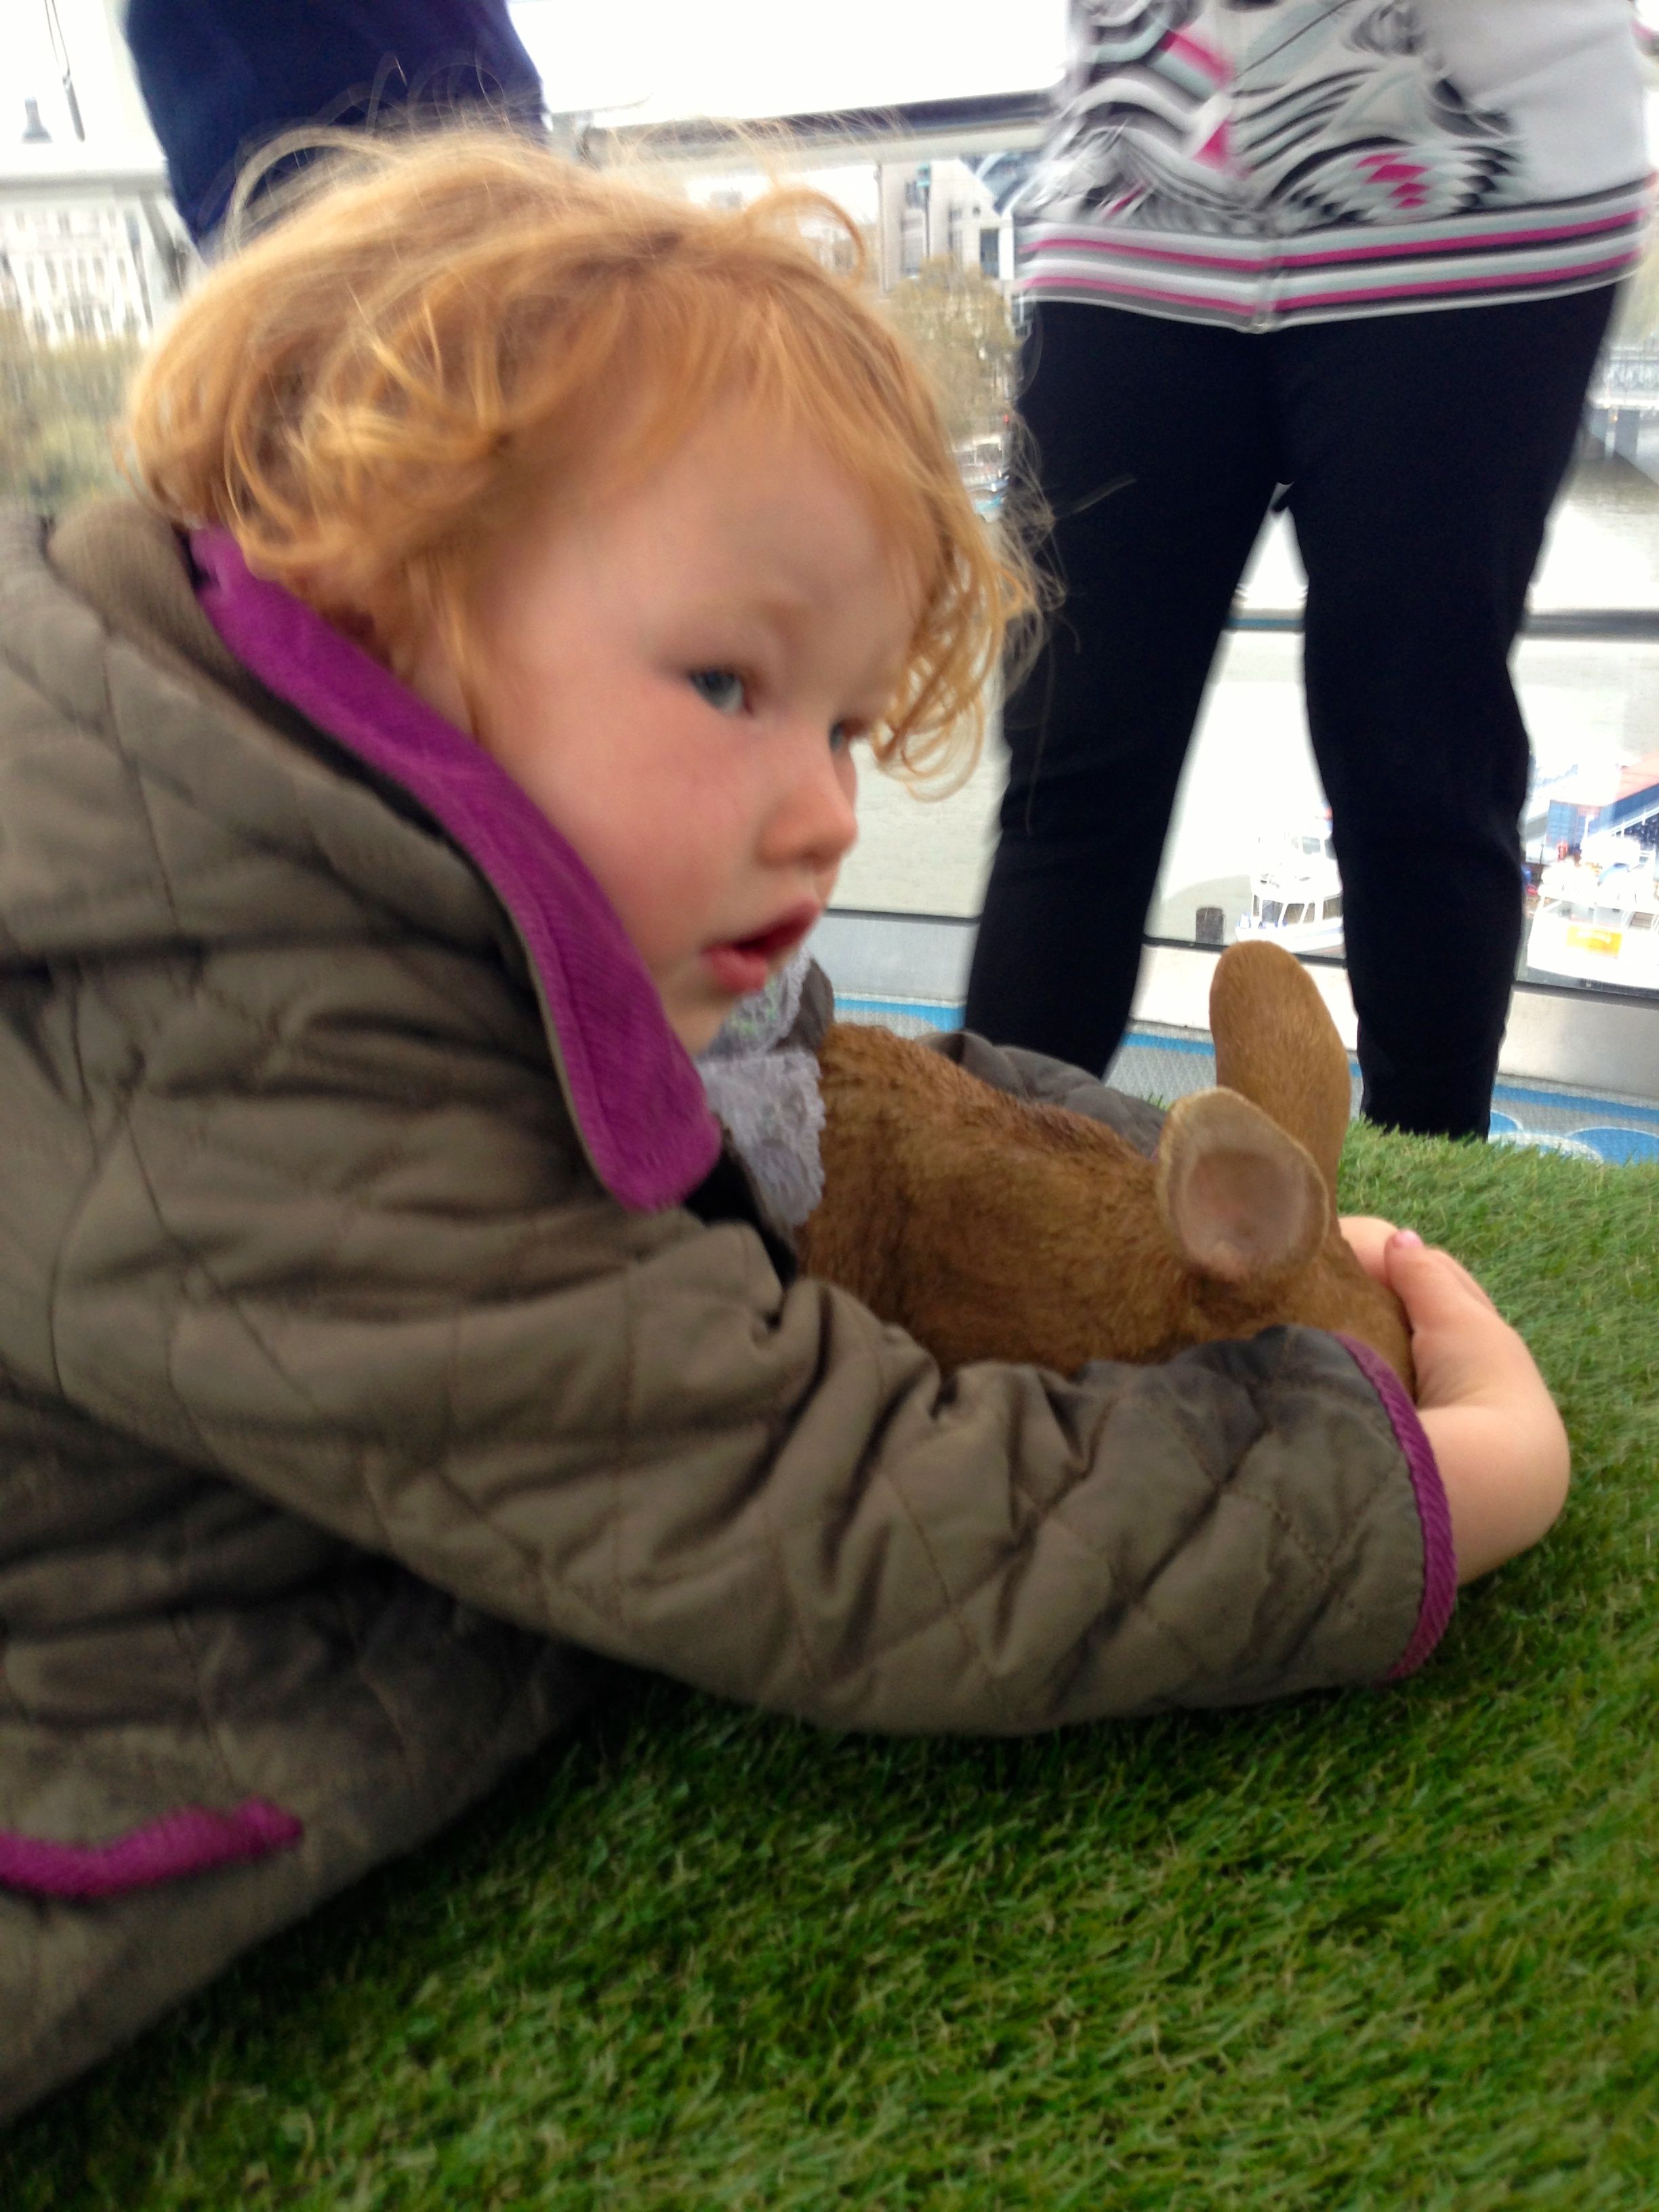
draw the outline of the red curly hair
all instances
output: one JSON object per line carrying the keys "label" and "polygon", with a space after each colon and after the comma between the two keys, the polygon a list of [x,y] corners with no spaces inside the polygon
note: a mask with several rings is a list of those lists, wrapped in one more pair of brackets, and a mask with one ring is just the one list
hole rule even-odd
{"label": "red curly hair", "polygon": [[[881,316],[862,282],[862,243],[845,212],[816,191],[778,188],[739,210],[696,206],[582,167],[507,132],[467,130],[386,140],[343,136],[279,219],[212,271],[185,303],[138,374],[126,418],[130,472],[151,501],[178,524],[226,526],[252,567],[360,635],[399,671],[434,628],[464,678],[476,668],[472,587],[486,554],[550,489],[638,477],[727,398],[810,434],[866,498],[884,544],[923,586],[905,678],[871,743],[882,763],[921,775],[971,765],[982,733],[984,690],[1010,632],[1035,609],[1030,565],[1018,544],[1000,544],[969,499],[925,372]],[[828,267],[819,247],[826,229],[852,274]]]}

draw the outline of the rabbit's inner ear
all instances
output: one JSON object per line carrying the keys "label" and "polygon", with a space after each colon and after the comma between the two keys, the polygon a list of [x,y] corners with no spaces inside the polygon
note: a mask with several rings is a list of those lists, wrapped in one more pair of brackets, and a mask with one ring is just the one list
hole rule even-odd
{"label": "rabbit's inner ear", "polygon": [[1188,1264],[1200,1274],[1235,1286],[1274,1284],[1308,1265],[1323,1243],[1330,1217],[1328,1194],[1308,1151],[1249,1102],[1227,1090],[1214,1090],[1181,1100],[1166,1120],[1159,1156],[1158,1200],[1169,1232]]}

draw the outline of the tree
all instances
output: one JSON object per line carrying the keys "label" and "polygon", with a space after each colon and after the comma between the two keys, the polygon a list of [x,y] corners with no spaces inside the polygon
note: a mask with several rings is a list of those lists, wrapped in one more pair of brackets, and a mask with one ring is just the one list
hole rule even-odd
{"label": "tree", "polygon": [[899,283],[883,303],[891,319],[922,357],[932,374],[950,437],[959,450],[1001,435],[1010,404],[1018,341],[1006,298],[997,284],[977,270],[945,258],[927,261],[916,276]]}
{"label": "tree", "polygon": [[82,340],[51,348],[33,340],[17,313],[0,313],[0,494],[46,512],[55,512],[86,492],[117,488],[121,481],[111,443],[111,428],[121,413],[126,384],[141,351],[136,342]]}

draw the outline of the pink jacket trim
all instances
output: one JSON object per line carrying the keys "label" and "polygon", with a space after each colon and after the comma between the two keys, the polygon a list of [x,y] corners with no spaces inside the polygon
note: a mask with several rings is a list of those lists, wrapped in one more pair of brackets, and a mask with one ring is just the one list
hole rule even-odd
{"label": "pink jacket trim", "polygon": [[[1498,290],[1521,291],[1522,285],[1540,286],[1558,280],[1569,271],[1541,271],[1523,280],[1501,271],[1486,276],[1392,286],[1380,286],[1351,293],[1334,292],[1301,295],[1284,304],[1298,311],[1370,301],[1390,301],[1419,298],[1429,300]],[[1576,267],[1569,272],[1581,287],[1587,289],[1598,277],[1610,280],[1632,265],[1640,255],[1633,245],[1627,252],[1605,260]]]}
{"label": "pink jacket trim", "polygon": [[483,750],[311,609],[273,582],[252,575],[229,532],[210,529],[192,533],[191,552],[205,580],[198,592],[202,609],[233,654],[273,692],[421,803],[478,869],[516,922],[550,1012],[571,1109],[596,1174],[623,1206],[648,1212],[678,1204],[707,1176],[720,1152],[720,1135],[695,1066],[669,1025],[656,989],[604,892],[575,851],[529,798]]}
{"label": "pink jacket trim", "polygon": [[[1285,271],[1376,261],[1406,261],[1463,252],[1505,251],[1639,229],[1644,220],[1638,211],[1627,211],[1608,216],[1511,233],[1458,232],[1413,240],[1408,252],[1396,243],[1377,243],[1309,252],[1282,251],[1268,253],[1251,242],[1231,254],[1183,251],[1123,234],[1080,234],[1043,228],[1021,247],[1021,258],[1030,262],[1055,252],[1089,253],[1173,266],[1204,268],[1257,280]],[[1533,278],[1577,274],[1578,264],[1567,262],[1559,270],[1533,271]]]}
{"label": "pink jacket trim", "polygon": [[[1501,291],[1520,297],[1540,295],[1562,282],[1566,272],[1546,270],[1523,278],[1510,271],[1486,276],[1294,295],[1279,299],[1270,307],[1276,328],[1293,324],[1299,314],[1345,307],[1359,312],[1371,303],[1446,300]],[[1022,279],[1022,289],[1036,298],[1063,300],[1079,293],[1098,294],[1110,301],[1141,300],[1174,309],[1191,308],[1240,330],[1253,323],[1258,310],[1249,303],[1108,279],[1046,271]],[[1635,247],[1617,257],[1571,271],[1579,289],[1589,289],[1625,271],[1638,257]]]}
{"label": "pink jacket trim", "polygon": [[304,1833],[302,1822],[268,1801],[251,1797],[228,1813],[196,1806],[185,1808],[94,1846],[77,1845],[0,1830],[0,1887],[37,1897],[83,1902],[106,1899],[231,1864],[256,1861],[296,1845]]}
{"label": "pink jacket trim", "polygon": [[1413,1402],[1394,1371],[1371,1347],[1345,1334],[1338,1338],[1380,1396],[1407,1460],[1419,1513],[1424,1543],[1423,1588],[1417,1622],[1403,1653],[1382,1680],[1393,1682],[1416,1670],[1428,1657],[1449,1624],[1455,1603],[1457,1573],[1449,1505],[1432,1449]]}

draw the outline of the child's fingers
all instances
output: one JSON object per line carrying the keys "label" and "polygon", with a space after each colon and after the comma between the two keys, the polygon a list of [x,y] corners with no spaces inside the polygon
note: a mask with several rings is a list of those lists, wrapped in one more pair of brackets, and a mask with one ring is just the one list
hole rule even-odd
{"label": "child's fingers", "polygon": [[1367,1273],[1385,1285],[1388,1279],[1386,1254],[1389,1243],[1398,1231],[1395,1224],[1381,1217],[1362,1216],[1340,1216],[1338,1225],[1346,1242]]}
{"label": "child's fingers", "polygon": [[1483,1288],[1451,1255],[1404,1235],[1391,1241],[1388,1253],[1390,1285],[1402,1302],[1411,1327],[1420,1408],[1479,1405],[1509,1417],[1530,1407],[1529,1418],[1553,1411],[1544,1384],[1523,1340],[1503,1318]]}
{"label": "child's fingers", "polygon": [[1389,1241],[1385,1254],[1388,1283],[1405,1306],[1413,1333],[1441,1327],[1453,1327],[1470,1318],[1473,1307],[1496,1316],[1497,1310],[1487,1293],[1471,1274],[1447,1252],[1425,1245],[1414,1232],[1397,1231]]}

